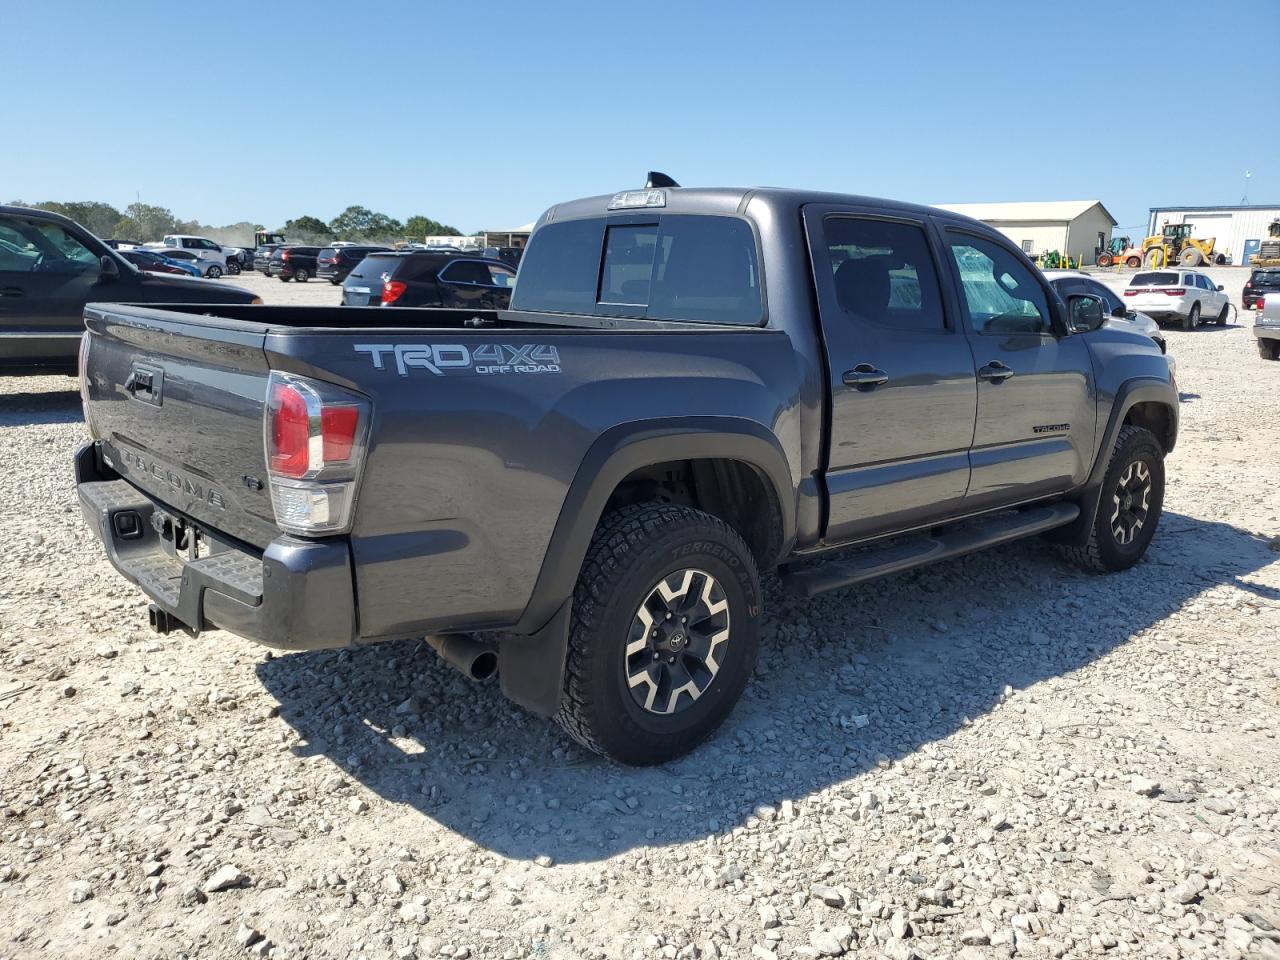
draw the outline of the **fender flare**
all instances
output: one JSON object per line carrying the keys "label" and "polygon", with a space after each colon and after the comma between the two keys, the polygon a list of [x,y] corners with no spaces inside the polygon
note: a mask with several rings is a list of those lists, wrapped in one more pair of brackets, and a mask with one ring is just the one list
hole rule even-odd
{"label": "fender flare", "polygon": [[1175,387],[1168,381],[1153,377],[1143,377],[1126,381],[1117,392],[1099,444],[1093,467],[1079,499],[1080,515],[1074,522],[1050,533],[1048,538],[1058,543],[1081,546],[1088,542],[1089,533],[1093,525],[1101,496],[1102,486],[1116,440],[1130,410],[1138,403],[1155,402],[1168,407],[1171,413],[1170,432],[1165,448],[1166,452],[1172,450],[1176,441],[1178,426],[1178,397]]}
{"label": "fender flare", "polygon": [[499,639],[499,674],[502,691],[510,700],[542,716],[553,716],[559,710],[571,618],[573,590],[589,545],[609,497],[623,479],[637,469],[664,461],[708,458],[741,460],[759,470],[777,499],[782,526],[782,554],[789,550],[795,536],[795,483],[778,439],[760,423],[742,418],[692,417],[657,421],[637,421],[610,428],[592,444],[574,476],[554,528],[532,596],[517,625]]}
{"label": "fender flare", "polygon": [[572,593],[593,534],[611,494],[625,477],[641,467],[672,460],[725,459],[740,460],[758,469],[777,499],[782,525],[783,554],[795,538],[795,483],[779,441],[768,429],[756,421],[730,417],[691,417],[674,419],[635,421],[608,429],[588,449],[570,485],[546,551],[533,593],[515,631],[532,633],[542,628]]}

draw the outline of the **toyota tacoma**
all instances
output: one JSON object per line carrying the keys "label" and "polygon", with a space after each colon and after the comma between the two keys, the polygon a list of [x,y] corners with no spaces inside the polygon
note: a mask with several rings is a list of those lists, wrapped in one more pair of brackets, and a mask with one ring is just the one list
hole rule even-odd
{"label": "toyota tacoma", "polygon": [[1109,325],[1099,297],[1060,296],[1018,248],[986,224],[937,209],[854,196],[779,189],[683,188],[656,174],[645,188],[555,205],[535,225],[508,310],[91,304],[87,309],[81,387],[91,441],[75,455],[82,511],[113,564],[148,595],[158,631],[221,629],[283,649],[316,649],[426,636],[445,660],[476,677],[496,671],[508,698],[558,722],[581,743],[627,764],[660,763],[691,749],[726,719],[754,670],[762,612],[761,571],[777,571],[785,587],[806,597],[1032,535],[1045,535],[1090,570],[1121,571],[1142,558],[1161,518],[1165,457],[1177,440],[1178,396],[1170,364],[1150,337]]}

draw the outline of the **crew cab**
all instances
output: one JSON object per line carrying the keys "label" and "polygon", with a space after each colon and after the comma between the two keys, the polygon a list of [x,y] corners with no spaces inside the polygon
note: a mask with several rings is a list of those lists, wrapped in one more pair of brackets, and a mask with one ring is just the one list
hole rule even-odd
{"label": "crew cab", "polygon": [[1259,353],[1262,358],[1268,360],[1280,360],[1280,290],[1265,293],[1257,299],[1255,308],[1257,312],[1254,322],[1253,333],[1256,339]]}
{"label": "crew cab", "polygon": [[[176,235],[165,235],[158,246],[185,251],[211,264],[216,264],[218,268],[217,276],[226,271],[227,261],[227,254],[222,246],[209,238],[190,235]],[[213,275],[206,268],[205,275]]]}
{"label": "crew cab", "polygon": [[558,722],[580,743],[630,765],[662,762],[692,749],[727,717],[753,672],[764,608],[759,571],[778,569],[787,589],[804,598],[1031,535],[1044,534],[1089,570],[1122,571],[1142,559],[1161,517],[1165,456],[1177,441],[1178,395],[1169,363],[1149,336],[1109,326],[1097,297],[1060,297],[1018,248],[986,224],[938,209],[847,195],[775,189],[682,188],[654,173],[646,188],[554,205],[535,225],[508,310],[264,306],[166,309],[104,303],[89,306],[82,392],[90,442],[74,458],[82,512],[114,566],[147,594],[155,630],[225,630],[285,649],[328,648],[424,636],[444,659],[475,678],[497,671],[507,697]]}

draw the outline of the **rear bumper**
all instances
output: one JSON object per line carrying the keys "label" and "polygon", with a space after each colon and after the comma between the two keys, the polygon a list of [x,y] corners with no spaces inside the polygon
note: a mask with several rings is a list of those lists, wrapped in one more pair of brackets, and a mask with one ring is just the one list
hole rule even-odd
{"label": "rear bumper", "polygon": [[1151,317],[1157,320],[1165,320],[1176,317],[1184,317],[1189,314],[1191,307],[1191,302],[1169,299],[1151,302],[1139,301],[1125,304],[1128,308]]}
{"label": "rear bumper", "polygon": [[203,531],[215,552],[195,560],[179,560],[173,544],[172,525],[163,521],[184,518],[103,468],[94,443],[79,448],[75,458],[77,488],[83,517],[103,544],[110,562],[125,578],[138,585],[151,601],[192,633],[219,628],[273,647],[297,650],[341,647],[355,642],[355,602],[349,545],[344,538],[310,541],[283,536],[271,542],[261,554],[217,536],[215,531]]}
{"label": "rear bumper", "polygon": [[1280,341],[1280,325],[1254,325],[1252,329],[1254,337],[1260,340],[1264,339]]}
{"label": "rear bumper", "polygon": [[318,279],[329,279],[337,281],[341,281],[349,274],[350,270],[337,265],[319,264],[316,271],[316,275]]}

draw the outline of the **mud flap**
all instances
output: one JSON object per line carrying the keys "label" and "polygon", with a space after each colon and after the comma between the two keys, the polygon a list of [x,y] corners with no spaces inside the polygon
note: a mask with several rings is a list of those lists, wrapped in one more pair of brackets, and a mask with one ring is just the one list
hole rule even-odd
{"label": "mud flap", "polygon": [[550,717],[558,712],[562,695],[572,603],[570,597],[560,607],[544,627],[530,635],[504,634],[498,642],[500,686],[503,694],[513,702],[541,716]]}

